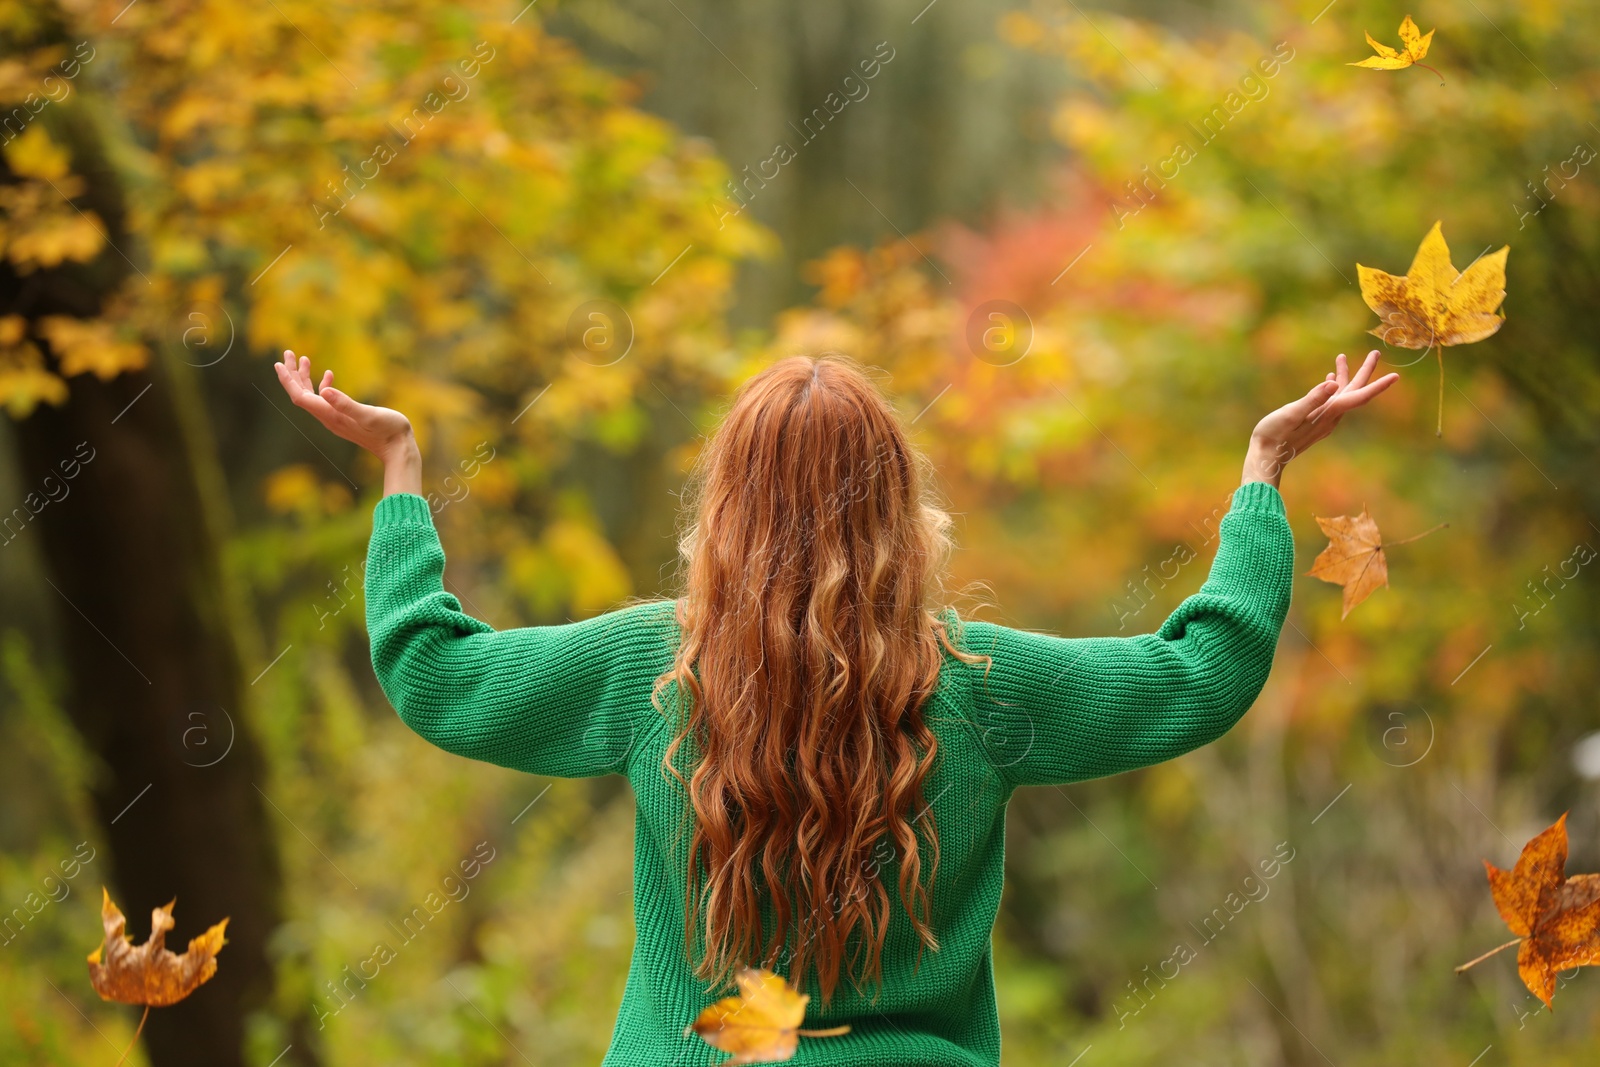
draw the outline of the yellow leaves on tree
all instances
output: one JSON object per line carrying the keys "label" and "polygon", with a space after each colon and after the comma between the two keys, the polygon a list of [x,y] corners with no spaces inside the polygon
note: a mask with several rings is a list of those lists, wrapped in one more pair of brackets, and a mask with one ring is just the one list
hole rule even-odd
{"label": "yellow leaves on tree", "polygon": [[103,380],[108,380],[125,371],[143,368],[148,363],[148,351],[143,344],[122,339],[113,325],[102,320],[86,320],[63,316],[45,316],[38,321],[38,329],[49,342],[59,361],[61,376],[69,377],[90,371]]}
{"label": "yellow leaves on tree", "polygon": [[1441,524],[1421,534],[1385,546],[1377,525],[1365,507],[1359,516],[1315,517],[1330,543],[1316,558],[1308,575],[1343,587],[1342,619],[1376,590],[1388,585],[1385,549],[1417,540],[1449,524]]}
{"label": "yellow leaves on tree", "polygon": [[86,262],[92,259],[104,245],[104,236],[96,221],[88,214],[77,211],[61,194],[72,195],[67,189],[59,192],[47,183],[26,181],[0,188],[0,254],[22,274],[29,274],[38,269],[54,267],[65,261]]}
{"label": "yellow leaves on tree", "polygon": [[1476,259],[1461,273],[1454,268],[1440,222],[1436,222],[1421,243],[1405,276],[1395,276],[1357,263],[1360,288],[1365,301],[1384,323],[1368,331],[1388,344],[1409,349],[1436,349],[1440,372],[1437,434],[1442,434],[1443,367],[1441,347],[1478,342],[1498,332],[1506,317],[1498,312],[1506,294],[1505,268],[1509,245]]}
{"label": "yellow leaves on tree", "polygon": [[724,998],[704,1009],[684,1033],[696,1033],[711,1046],[734,1055],[725,1063],[729,1066],[790,1060],[798,1049],[799,1037],[819,1037],[838,1036],[848,1032],[849,1025],[823,1030],[800,1029],[809,996],[798,993],[780,976],[768,970],[745,968],[734,976],[740,995]]}
{"label": "yellow leaves on tree", "polygon": [[147,1009],[138,1026],[141,1031],[150,1007],[167,1006],[180,1002],[217,972],[216,956],[225,942],[226,918],[190,941],[186,952],[179,956],[164,947],[165,933],[175,926],[172,914],[175,901],[153,910],[151,932],[145,942],[135,947],[126,932],[126,919],[103,888],[102,918],[104,943],[87,957],[91,983],[102,999],[131,1004],[142,1004]]}
{"label": "yellow leaves on tree", "polygon": [[1501,918],[1518,937],[1457,968],[1458,974],[1511,945],[1518,945],[1518,972],[1528,989],[1552,1010],[1557,973],[1574,967],[1600,964],[1600,874],[1583,874],[1567,877],[1564,872],[1568,854],[1568,839],[1565,815],[1525,845],[1514,868],[1508,872],[1484,861],[1492,896]]}
{"label": "yellow leaves on tree", "polygon": [[5,162],[19,181],[0,187],[0,245],[6,258],[22,275],[66,261],[87,262],[101,250],[105,239],[98,223],[92,216],[75,208],[69,198],[83,193],[83,180],[70,173],[70,156],[66,148],[54,142],[41,124],[35,123],[4,146]]}
{"label": "yellow leaves on tree", "polygon": [[1396,70],[1415,65],[1428,69],[1443,80],[1436,69],[1420,62],[1427,54],[1435,31],[1431,30],[1424,36],[1409,14],[1401,22],[1398,33],[1404,49],[1398,50],[1377,41],[1367,32],[1366,40],[1376,54],[1360,61],[1347,64],[1371,69]]}
{"label": "yellow leaves on tree", "polygon": [[28,322],[22,315],[0,316],[0,400],[14,416],[23,417],[39,403],[61,404],[67,397],[66,377],[91,372],[105,381],[124,371],[139,369],[147,365],[149,353],[143,344],[123,339],[114,324],[103,320],[81,320],[66,316],[45,316],[35,323],[36,334],[48,343],[58,360],[56,371],[50,369],[40,348],[28,334]]}
{"label": "yellow leaves on tree", "polygon": [[[0,255],[20,276],[56,267],[65,262],[87,262],[97,257],[107,242],[99,219],[71,202],[85,190],[84,180],[71,172],[69,150],[54,141],[37,121],[3,146],[5,163],[16,180],[0,186]],[[23,416],[40,403],[60,404],[68,397],[65,378],[91,371],[103,380],[146,364],[148,355],[143,345],[121,339],[111,323],[51,315],[36,323],[31,335],[24,317],[10,314],[0,324],[0,400],[14,416]],[[52,369],[36,341],[47,340],[60,365]]]}
{"label": "yellow leaves on tree", "polygon": [[0,316],[0,400],[14,417],[23,417],[41,402],[60,405],[67,397],[66,381],[48,369],[42,351],[26,337],[27,322],[22,315]]}

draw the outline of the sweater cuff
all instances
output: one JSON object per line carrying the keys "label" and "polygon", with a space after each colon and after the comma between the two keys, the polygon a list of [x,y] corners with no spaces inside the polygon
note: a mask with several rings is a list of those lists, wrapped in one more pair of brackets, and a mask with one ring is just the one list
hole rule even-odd
{"label": "sweater cuff", "polygon": [[1232,503],[1232,512],[1245,511],[1266,513],[1286,517],[1286,509],[1279,490],[1268,482],[1254,481],[1240,486],[1233,494]]}
{"label": "sweater cuff", "polygon": [[374,509],[374,530],[399,526],[420,526],[429,527],[433,526],[431,509],[428,503],[422,496],[411,493],[393,493],[382,498]]}

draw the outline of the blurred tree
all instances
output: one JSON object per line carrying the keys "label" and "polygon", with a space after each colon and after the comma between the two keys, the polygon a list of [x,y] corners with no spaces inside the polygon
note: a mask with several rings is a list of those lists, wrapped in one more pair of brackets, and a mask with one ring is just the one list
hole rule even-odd
{"label": "blurred tree", "polygon": [[[274,843],[281,834],[307,844],[371,830],[342,826],[326,795],[283,787],[308,736],[263,720],[255,684],[298,644],[302,658],[330,646],[365,676],[365,650],[347,640],[356,614],[306,633],[328,573],[357,579],[366,519],[344,487],[351,452],[303,436],[264,363],[243,357],[289,345],[336,369],[345,389],[407,410],[430,453],[430,498],[448,524],[471,492],[479,509],[451,558],[465,572],[491,561],[507,578],[490,615],[591,612],[634,590],[635,573],[653,576],[664,546],[636,541],[642,510],[586,490],[595,477],[661,478],[661,436],[642,412],[721,385],[729,367],[718,330],[733,257],[761,250],[766,239],[744,219],[722,227],[709,209],[724,174],[716,160],[629,105],[627,88],[540,31],[536,15],[485,3],[438,7],[184,2],[156,7],[74,0],[6,3],[0,15],[5,32],[4,266],[0,273],[0,400],[12,411],[26,498],[6,536],[33,538],[60,595],[67,710],[108,773],[96,784],[96,811],[127,906],[178,896],[189,922],[233,919],[219,977],[182,1006],[151,1017],[147,1041],[156,1064],[242,1064],[249,1012],[270,1003],[286,1063],[314,1061],[310,996],[275,992],[267,942],[287,906],[303,914],[317,887],[282,902]],[[237,588],[285,602],[291,640],[262,639]],[[333,517],[333,539],[285,539],[295,515]],[[273,711],[314,728],[309,694],[287,691]],[[288,461],[304,450],[335,477],[331,487]],[[211,730],[211,749],[193,746],[195,715]],[[667,430],[665,448],[695,432],[693,423]],[[266,536],[233,533],[233,513]]]}
{"label": "blurred tree", "polygon": [[[5,215],[4,261],[0,261],[0,316],[6,332],[0,390],[13,413],[25,499],[6,516],[6,543],[25,534],[37,540],[50,585],[59,596],[60,651],[68,670],[64,708],[104,772],[94,778],[94,806],[122,893],[145,906],[180,898],[187,923],[230,916],[229,959],[209,995],[155,1014],[148,1029],[151,1051],[161,1064],[239,1064],[246,1012],[263,1003],[272,983],[266,940],[280,918],[278,855],[254,781],[262,777],[262,755],[242,711],[244,691],[233,613],[218,556],[219,531],[192,458],[203,424],[136,333],[111,325],[132,265],[123,186],[90,114],[73,100],[72,84],[95,55],[53,4],[7,4],[0,46],[8,66],[3,102],[10,109],[0,179]],[[226,745],[226,766],[205,766]],[[210,749],[187,743],[209,732]]]}
{"label": "blurred tree", "polygon": [[[704,0],[608,0],[561,5],[550,23],[600,60],[643,83],[641,103],[690,133],[709,138],[729,165],[739,189],[724,199],[775,231],[783,245],[773,260],[745,264],[735,313],[739,323],[765,329],[774,313],[806,297],[798,267],[836,244],[867,241],[890,224],[909,234],[939,219],[956,218],[978,226],[1003,206],[1032,204],[1048,188],[1041,180],[1060,153],[1047,132],[1048,105],[1064,80],[1056,65],[1007,48],[996,32],[998,19],[1011,5],[1003,0],[956,4],[911,0],[771,0],[732,7]],[[775,153],[780,143],[793,151],[792,157]]]}

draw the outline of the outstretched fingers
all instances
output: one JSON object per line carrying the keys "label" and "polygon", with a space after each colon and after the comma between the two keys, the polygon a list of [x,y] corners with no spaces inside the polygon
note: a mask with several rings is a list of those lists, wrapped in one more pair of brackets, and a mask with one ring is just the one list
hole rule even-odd
{"label": "outstretched fingers", "polygon": [[1367,384],[1376,365],[1379,355],[1378,350],[1372,350],[1368,354],[1360,368],[1349,384],[1354,388],[1360,388]]}
{"label": "outstretched fingers", "polygon": [[1343,410],[1348,410],[1363,405],[1393,385],[1399,378],[1398,373],[1392,372],[1359,388],[1353,388],[1342,396],[1336,397],[1334,402],[1341,404]]}
{"label": "outstretched fingers", "polygon": [[1287,413],[1299,420],[1304,420],[1310,417],[1314,411],[1325,405],[1329,398],[1334,395],[1339,387],[1336,381],[1330,377],[1312,387],[1303,397],[1287,406]]}
{"label": "outstretched fingers", "polygon": [[[1308,421],[1319,422],[1326,415],[1330,415],[1335,419],[1354,405],[1342,404],[1335,408],[1335,402],[1365,387],[1376,365],[1379,354],[1377,350],[1371,350],[1353,377],[1349,375],[1347,360],[1342,352],[1336,358],[1337,375],[1330,375],[1330,380],[1336,380],[1339,388],[1327,401],[1311,414]],[[1367,399],[1376,393],[1368,394]]]}
{"label": "outstretched fingers", "polygon": [[1352,387],[1336,395],[1328,401],[1318,413],[1317,421],[1329,420],[1330,424],[1335,423],[1347,412],[1365,404],[1392,386],[1399,378],[1399,374],[1391,372],[1383,377],[1359,387]]}

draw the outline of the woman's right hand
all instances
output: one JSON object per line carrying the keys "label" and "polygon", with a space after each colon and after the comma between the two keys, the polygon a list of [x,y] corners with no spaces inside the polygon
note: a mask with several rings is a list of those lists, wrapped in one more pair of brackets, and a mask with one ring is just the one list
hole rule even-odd
{"label": "woman's right hand", "polygon": [[1253,431],[1243,470],[1242,482],[1263,481],[1278,486],[1283,467],[1293,458],[1330,433],[1347,412],[1363,405],[1393,385],[1400,377],[1394,372],[1369,382],[1380,352],[1372,350],[1353,378],[1349,373],[1346,358],[1341,352],[1336,358],[1336,370],[1303,397],[1270,413],[1259,422]]}
{"label": "woman's right hand", "polygon": [[285,350],[283,360],[275,364],[276,373],[285,391],[297,406],[309,412],[330,432],[363,448],[382,460],[385,472],[385,495],[400,492],[420,493],[420,455],[409,419],[399,411],[359,402],[333,387],[333,371],[326,369],[319,386],[313,386],[309,359]]}

